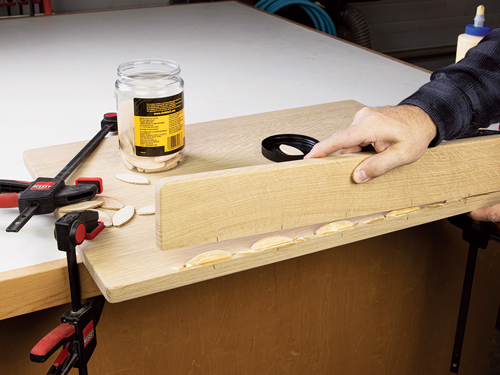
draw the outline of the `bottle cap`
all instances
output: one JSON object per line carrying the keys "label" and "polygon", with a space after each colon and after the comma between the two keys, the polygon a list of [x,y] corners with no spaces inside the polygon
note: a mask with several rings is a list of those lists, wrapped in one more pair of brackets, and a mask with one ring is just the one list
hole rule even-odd
{"label": "bottle cap", "polygon": [[[262,154],[268,159],[275,162],[283,162],[303,159],[304,156],[309,153],[315,144],[320,141],[308,136],[295,134],[278,134],[265,138],[262,142]],[[301,151],[304,155],[291,155],[284,153],[280,147],[282,145],[291,146]]]}
{"label": "bottle cap", "polygon": [[485,36],[491,31],[491,27],[487,26],[481,27],[476,27],[472,24],[468,24],[465,29],[465,33],[469,35],[480,36]]}

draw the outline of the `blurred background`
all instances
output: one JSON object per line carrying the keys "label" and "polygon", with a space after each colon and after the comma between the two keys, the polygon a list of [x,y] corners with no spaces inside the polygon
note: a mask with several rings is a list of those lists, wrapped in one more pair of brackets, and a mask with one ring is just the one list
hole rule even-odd
{"label": "blurred background", "polygon": [[[338,36],[344,39],[432,71],[454,62],[458,35],[464,32],[465,26],[473,22],[477,6],[485,5],[486,25],[496,28],[500,26],[500,0],[363,0],[353,1],[331,0],[319,0],[314,3],[323,9],[333,21]],[[51,0],[52,13],[56,14],[169,5],[202,2],[202,0]],[[29,17],[30,10],[29,1],[34,1],[34,15],[40,13],[40,5],[43,9],[43,0],[0,0],[0,17]],[[310,27],[314,27],[314,23],[303,8],[293,0],[280,0],[282,7],[274,13],[278,15]],[[253,0],[242,0],[247,4],[253,6],[258,2]]]}

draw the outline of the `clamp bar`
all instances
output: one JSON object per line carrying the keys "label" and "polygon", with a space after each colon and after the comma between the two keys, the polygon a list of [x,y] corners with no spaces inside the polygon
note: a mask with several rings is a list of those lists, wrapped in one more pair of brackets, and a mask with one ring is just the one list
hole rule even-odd
{"label": "clamp bar", "polygon": [[31,218],[39,210],[39,206],[37,205],[32,205],[27,207],[18,215],[18,216],[6,229],[7,232],[19,232],[19,231]]}
{"label": "clamp bar", "polygon": [[465,333],[467,319],[470,301],[477,258],[479,248],[486,249],[490,239],[498,240],[498,236],[499,227],[493,223],[485,222],[478,222],[465,215],[457,215],[448,219],[452,224],[463,230],[462,239],[469,243],[469,247],[461,299],[460,304],[452,356],[450,368],[450,372],[458,374]]}
{"label": "clamp bar", "polygon": [[80,151],[55,177],[57,179],[66,180],[69,176],[97,147],[109,132],[113,130],[113,125],[104,125],[101,129]]}
{"label": "clamp bar", "polygon": [[454,373],[458,373],[463,345],[465,335],[465,331],[469,307],[471,295],[476,263],[478,252],[478,246],[471,243],[469,247],[463,286],[458,318],[454,344],[452,355],[452,360],[450,368],[450,371]]}

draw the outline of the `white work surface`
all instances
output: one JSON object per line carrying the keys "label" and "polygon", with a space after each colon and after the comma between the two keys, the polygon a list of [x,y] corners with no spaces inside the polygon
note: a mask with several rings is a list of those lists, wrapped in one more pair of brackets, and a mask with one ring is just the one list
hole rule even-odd
{"label": "white work surface", "polygon": [[[332,37],[235,2],[192,4],[140,9],[0,20],[0,69],[2,77],[0,82],[2,137],[0,179],[32,180],[21,159],[24,150],[90,139],[98,132],[103,113],[115,111],[114,86],[117,66],[122,62],[143,58],[172,59],[180,64],[185,85],[185,117],[188,124],[330,102],[352,99],[370,106],[396,104],[429,80],[428,73],[344,42]],[[65,257],[64,253],[57,250],[53,234],[55,218],[51,215],[34,216],[19,233],[6,233],[5,228],[17,217],[18,209],[0,209],[0,273]]]}

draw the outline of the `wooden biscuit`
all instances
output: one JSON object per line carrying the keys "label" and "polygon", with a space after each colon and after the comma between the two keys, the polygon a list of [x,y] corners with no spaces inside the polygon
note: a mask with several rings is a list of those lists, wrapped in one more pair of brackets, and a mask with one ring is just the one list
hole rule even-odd
{"label": "wooden biscuit", "polygon": [[155,203],[148,205],[138,209],[136,213],[139,215],[150,215],[155,214]]}
{"label": "wooden biscuit", "polygon": [[88,210],[102,206],[103,202],[102,201],[94,200],[91,200],[87,201],[80,202],[73,204],[64,206],[59,208],[59,212],[62,213],[67,213],[73,211]]}
{"label": "wooden biscuit", "polygon": [[369,224],[374,224],[372,223],[383,221],[385,218],[385,216],[381,215],[379,216],[372,217],[361,221],[360,222],[360,223]]}
{"label": "wooden biscuit", "polygon": [[103,223],[106,228],[107,227],[112,227],[113,225],[112,219],[108,214],[104,212],[99,210],[94,210],[98,212],[99,216],[98,221],[104,222]]}
{"label": "wooden biscuit", "polygon": [[148,173],[152,173],[161,171],[165,170],[165,163],[163,162],[161,163],[155,163],[155,168],[144,169],[144,172]]}
{"label": "wooden biscuit", "polygon": [[120,155],[127,169],[132,171],[135,167],[126,160],[126,157],[124,153],[122,152],[120,152]]}
{"label": "wooden biscuit", "polygon": [[145,157],[137,156],[134,154],[127,154],[126,156],[126,160],[131,164],[138,168],[145,169],[143,170],[150,169],[154,169],[158,167],[158,163],[155,162],[155,158],[153,157]]}
{"label": "wooden biscuit", "polygon": [[280,236],[272,236],[264,238],[258,241],[251,246],[250,251],[253,252],[258,252],[285,246],[293,244],[294,240],[292,238],[284,236]]}
{"label": "wooden biscuit", "polygon": [[135,174],[117,174],[115,177],[121,181],[133,184],[148,184],[150,183],[147,177],[141,175]]}
{"label": "wooden biscuit", "polygon": [[168,160],[165,163],[163,170],[168,170],[174,168],[179,163],[183,160],[183,155],[182,153],[178,153],[175,157]]}
{"label": "wooden biscuit", "polygon": [[163,163],[170,159],[177,157],[178,157],[179,154],[170,154],[168,155],[164,155],[155,157],[154,161],[156,162],[154,163]]}
{"label": "wooden biscuit", "polygon": [[356,224],[350,221],[346,220],[339,220],[341,221],[332,222],[321,227],[314,233],[317,235],[326,235],[338,232],[345,230],[355,228]]}
{"label": "wooden biscuit", "polygon": [[232,255],[232,253],[226,251],[216,250],[203,253],[196,256],[186,263],[186,267],[190,267],[204,265],[222,261],[222,260],[229,259]]}
{"label": "wooden biscuit", "polygon": [[112,198],[101,196],[97,199],[99,200],[103,203],[101,207],[105,209],[118,210],[119,210],[125,206],[120,202]]}
{"label": "wooden biscuit", "polygon": [[304,153],[299,149],[289,145],[285,144],[281,144],[279,147],[279,148],[284,154],[288,155],[297,156],[304,155]]}
{"label": "wooden biscuit", "polygon": [[404,209],[395,210],[391,211],[387,214],[386,213],[386,217],[396,217],[406,215],[412,212],[413,212],[421,210],[421,207],[417,206],[413,207],[409,207]]}
{"label": "wooden biscuit", "polygon": [[124,225],[130,221],[133,217],[135,213],[135,210],[133,206],[125,206],[125,207],[118,211],[112,218],[113,226],[119,227]]}
{"label": "wooden biscuit", "polygon": [[446,204],[444,203],[434,203],[436,204],[432,204],[425,206],[426,208],[431,209],[442,207]]}

